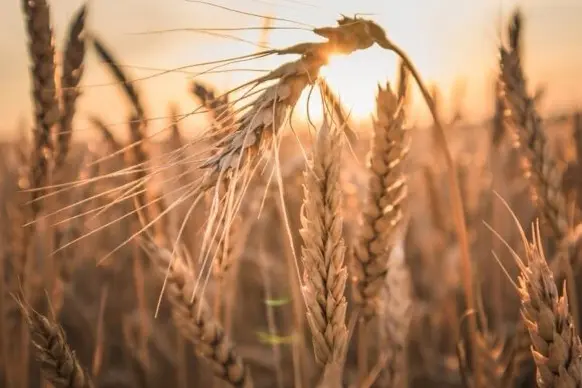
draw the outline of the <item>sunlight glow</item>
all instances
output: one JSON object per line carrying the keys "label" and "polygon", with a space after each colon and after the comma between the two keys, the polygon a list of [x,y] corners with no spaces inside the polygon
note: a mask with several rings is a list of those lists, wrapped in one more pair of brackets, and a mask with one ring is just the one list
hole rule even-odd
{"label": "sunlight glow", "polygon": [[[344,108],[345,113],[349,115],[352,120],[365,120],[375,113],[375,100],[378,83],[383,84],[389,79],[393,79],[395,73],[395,60],[382,51],[370,49],[364,52],[357,52],[349,55],[335,54],[331,56],[328,64],[321,69],[319,77],[324,77],[334,92],[339,98]],[[322,105],[319,90],[315,88],[309,100],[309,115],[315,119],[320,119],[322,115]],[[308,98],[308,93],[304,93],[299,102],[298,106],[303,107],[307,106]],[[305,109],[300,109],[301,115],[305,114]]]}
{"label": "sunlight glow", "polygon": [[324,77],[334,91],[339,97],[346,109],[354,119],[363,119],[368,117],[375,111],[375,85],[379,80],[378,75],[373,71],[368,70],[365,63],[358,61],[357,57],[342,55],[332,55],[328,65],[321,69],[320,76]]}

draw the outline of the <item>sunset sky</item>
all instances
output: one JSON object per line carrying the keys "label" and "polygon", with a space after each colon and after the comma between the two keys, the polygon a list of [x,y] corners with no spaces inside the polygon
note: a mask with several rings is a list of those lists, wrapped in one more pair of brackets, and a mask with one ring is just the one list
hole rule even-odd
{"label": "sunset sky", "polygon": [[[333,25],[339,14],[364,14],[384,27],[389,35],[409,52],[427,81],[438,83],[447,101],[455,84],[467,85],[462,104],[471,119],[479,120],[492,112],[492,79],[494,75],[500,28],[516,5],[521,5],[525,15],[525,45],[526,67],[531,89],[543,85],[548,89],[543,104],[544,112],[561,112],[582,106],[582,1],[578,0],[398,0],[210,0],[214,3],[245,11],[292,19],[313,26]],[[185,28],[261,26],[262,19],[237,14],[207,5],[183,0],[90,0],[89,28],[103,39],[124,65],[167,69],[249,53],[258,49],[251,44],[189,32],[179,32],[145,35],[136,33],[168,29]],[[1,82],[3,91],[0,95],[0,137],[13,137],[20,119],[31,122],[32,108],[29,99],[30,87],[24,27],[19,0],[0,1],[0,12],[3,20],[0,24]],[[376,83],[394,78],[396,63],[394,56],[377,48],[333,61],[325,72],[329,80],[356,117],[367,117],[372,110]],[[91,52],[83,84],[87,86],[81,103],[77,134],[80,138],[90,133],[83,119],[89,114],[99,114],[109,123],[120,123],[126,120],[127,110],[117,88],[107,85],[111,80]],[[188,95],[188,73],[170,73],[136,83],[145,97],[149,116],[162,118],[167,112],[168,101],[178,102],[183,112],[194,109],[197,104]],[[51,0],[57,48],[63,48],[67,25],[77,8],[83,3],[79,0]],[[278,47],[315,39],[311,32],[297,30],[273,31],[268,44]],[[223,91],[258,74],[238,71],[213,75],[204,79]],[[238,65],[232,67],[272,68],[283,59],[275,59]],[[249,31],[236,35],[253,42],[258,42],[260,31]],[[148,76],[155,72],[129,68],[132,78]],[[292,23],[276,22],[274,26],[298,26]],[[162,128],[165,122],[161,118],[154,126]],[[187,69],[195,73],[199,68]]]}

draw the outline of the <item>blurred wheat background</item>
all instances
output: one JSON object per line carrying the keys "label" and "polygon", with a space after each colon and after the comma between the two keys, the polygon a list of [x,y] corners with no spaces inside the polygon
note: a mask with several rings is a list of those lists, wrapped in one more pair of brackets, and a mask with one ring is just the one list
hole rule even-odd
{"label": "blurred wheat background", "polygon": [[5,387],[370,387],[582,387],[582,346],[580,342],[580,211],[582,204],[582,44],[582,4],[574,0],[486,1],[315,1],[303,0],[183,1],[101,1],[26,0],[0,3],[2,60],[0,106],[0,201],[0,380]]}

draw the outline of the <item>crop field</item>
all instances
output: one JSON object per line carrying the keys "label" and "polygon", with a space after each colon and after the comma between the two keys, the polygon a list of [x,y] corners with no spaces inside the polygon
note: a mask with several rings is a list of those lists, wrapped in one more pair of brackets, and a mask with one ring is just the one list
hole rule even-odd
{"label": "crop field", "polygon": [[[523,387],[565,388],[582,387],[581,301],[582,223],[582,81],[582,51],[571,51],[571,62],[557,54],[580,44],[573,26],[568,40],[551,40],[557,10],[582,17],[582,5],[547,5],[547,24],[524,3],[486,20],[489,48],[475,58],[480,43],[471,41],[485,22],[453,24],[474,13],[466,3],[433,13],[436,19],[424,26],[401,20],[393,32],[383,16],[340,12],[345,3],[288,0],[200,1],[144,1],[143,9],[97,1],[19,0],[5,37],[7,52],[0,67],[6,87],[0,101],[0,191],[0,386],[9,388],[242,387],[312,388]],[[187,10],[194,16],[188,27],[163,19],[172,12],[176,19]],[[197,36],[191,52],[169,55],[187,39]],[[443,55],[429,45],[431,31],[445,42]],[[393,2],[382,11],[412,16]],[[120,33],[124,18],[142,30]],[[451,40],[449,31],[466,29],[466,35]],[[310,25],[321,13],[329,23]]]}

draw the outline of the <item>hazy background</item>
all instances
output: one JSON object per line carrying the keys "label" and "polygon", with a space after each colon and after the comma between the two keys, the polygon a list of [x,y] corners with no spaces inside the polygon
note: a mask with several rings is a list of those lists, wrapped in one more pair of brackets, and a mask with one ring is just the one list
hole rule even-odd
{"label": "hazy background", "polygon": [[[582,0],[529,0],[525,1],[493,0],[324,0],[232,0],[216,1],[212,3],[246,11],[288,18],[315,26],[332,25],[339,15],[367,14],[383,26],[391,37],[407,50],[428,81],[439,83],[447,100],[455,84],[467,85],[462,101],[471,121],[477,121],[492,113],[492,81],[497,64],[497,47],[500,26],[517,4],[521,5],[526,17],[525,34],[526,68],[531,88],[546,84],[548,90],[542,107],[546,113],[559,113],[579,107],[582,101]],[[246,43],[189,32],[142,35],[134,34],[157,30],[185,28],[261,26],[263,20],[219,9],[208,5],[180,0],[90,0],[89,27],[114,50],[120,62],[127,65],[167,69],[254,52],[257,48]],[[19,0],[2,0],[0,4],[0,55],[0,82],[2,89],[0,96],[0,138],[15,137],[18,124],[23,118],[30,124],[32,112],[29,96],[30,87],[24,27]],[[367,117],[373,105],[376,82],[394,77],[395,61],[392,55],[376,49],[332,62],[327,72],[329,79],[356,117]],[[90,133],[81,118],[89,114],[99,114],[109,123],[122,123],[126,118],[126,110],[116,88],[105,83],[112,82],[91,53],[83,83],[86,87],[75,137],[80,139]],[[188,93],[188,74],[170,73],[136,83],[146,98],[149,117],[160,117],[153,127],[162,128],[169,101],[178,102],[184,112],[197,106]],[[79,0],[51,0],[57,49],[63,49],[67,26],[76,9],[83,3]],[[316,38],[310,32],[285,30],[272,33],[269,44],[278,47]],[[214,75],[205,79],[221,90],[258,74],[239,71]],[[272,59],[258,63],[242,64],[233,67],[271,68],[282,59]],[[255,42],[259,40],[260,31],[250,31],[236,35]],[[155,72],[130,68],[132,78],[147,76]],[[290,23],[276,22],[276,26],[295,26]],[[424,116],[421,108],[417,117]]]}

